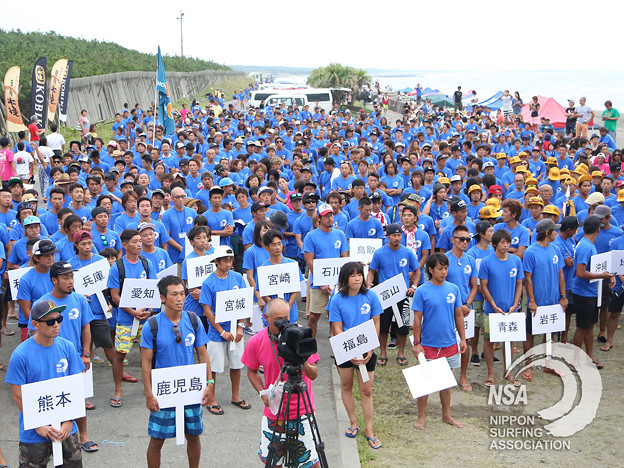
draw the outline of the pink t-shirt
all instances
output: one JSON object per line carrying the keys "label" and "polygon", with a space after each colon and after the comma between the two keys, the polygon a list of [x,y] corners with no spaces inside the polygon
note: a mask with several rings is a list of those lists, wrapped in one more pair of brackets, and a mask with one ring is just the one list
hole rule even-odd
{"label": "pink t-shirt", "polygon": [[[268,332],[268,328],[266,328],[250,338],[245,346],[242,358],[242,363],[252,370],[256,370],[262,365],[264,369],[264,375],[265,389],[277,381],[284,362],[282,358],[277,355],[277,344],[271,342]],[[313,411],[315,408],[311,380],[303,373],[303,380],[306,384],[309,391]],[[298,417],[297,412],[297,400],[293,397],[291,401],[290,414],[291,419]],[[268,407],[264,407],[263,414],[272,420],[276,420],[276,415],[273,415]],[[317,352],[308,358],[308,363],[313,364],[320,360]],[[302,399],[300,409],[300,416],[306,413],[304,404]],[[284,374],[281,379],[284,381],[288,380],[288,376]],[[271,350],[272,346],[276,353]]]}
{"label": "pink t-shirt", "polygon": [[11,163],[14,161],[14,153],[8,149],[0,150],[0,176],[2,181],[8,181],[11,177],[15,176]]}

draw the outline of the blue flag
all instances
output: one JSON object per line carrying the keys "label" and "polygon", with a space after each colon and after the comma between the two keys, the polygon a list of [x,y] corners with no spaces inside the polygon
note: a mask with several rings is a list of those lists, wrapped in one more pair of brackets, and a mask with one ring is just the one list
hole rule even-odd
{"label": "blue flag", "polygon": [[172,105],[166,78],[165,70],[160,48],[158,46],[158,53],[157,57],[158,61],[156,87],[158,94],[158,122],[164,126],[164,135],[170,135],[175,132],[175,124],[172,113]]}

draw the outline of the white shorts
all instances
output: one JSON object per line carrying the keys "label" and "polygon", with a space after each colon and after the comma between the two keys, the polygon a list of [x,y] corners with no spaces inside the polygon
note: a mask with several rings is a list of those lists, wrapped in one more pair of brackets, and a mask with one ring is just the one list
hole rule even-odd
{"label": "white shorts", "polygon": [[[299,454],[298,467],[307,467],[312,466],[319,461],[312,433],[310,420],[306,417],[302,417],[301,425],[299,431],[298,437],[299,447]],[[258,454],[262,462],[265,463],[268,453],[275,422],[270,420],[265,416],[263,416],[261,426],[261,439]],[[279,435],[281,439],[285,439],[285,434],[278,431],[276,437]],[[275,464],[283,463],[283,457],[281,457]],[[294,430],[295,428],[295,422],[288,425]]]}
{"label": "white shorts", "polygon": [[241,360],[244,349],[244,339],[241,339],[236,345],[235,350],[230,350],[230,342],[221,342],[209,341],[207,344],[207,350],[210,361],[211,371],[217,373],[224,373],[225,369],[225,356],[227,355],[230,370],[240,369],[244,368]]}

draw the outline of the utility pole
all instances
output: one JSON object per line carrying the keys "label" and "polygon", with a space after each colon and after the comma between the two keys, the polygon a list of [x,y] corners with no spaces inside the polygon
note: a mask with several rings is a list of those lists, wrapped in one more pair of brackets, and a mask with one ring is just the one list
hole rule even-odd
{"label": "utility pole", "polygon": [[181,50],[181,54],[182,58],[184,56],[183,49],[183,18],[184,14],[181,9],[180,12],[180,16],[176,19],[180,20],[180,32]]}

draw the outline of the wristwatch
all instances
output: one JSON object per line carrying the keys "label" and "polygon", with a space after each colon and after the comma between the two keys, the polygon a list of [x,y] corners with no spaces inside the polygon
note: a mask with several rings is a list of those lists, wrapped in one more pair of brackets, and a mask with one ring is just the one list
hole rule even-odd
{"label": "wristwatch", "polygon": [[88,351],[87,353],[83,353],[82,356],[85,357],[90,358],[91,356],[91,355]]}
{"label": "wristwatch", "polygon": [[471,303],[467,303],[464,305],[468,306],[472,311],[473,307],[473,304]]}
{"label": "wristwatch", "polygon": [[566,294],[562,294],[561,296],[560,294],[560,300],[564,299],[568,299],[567,298]]}

